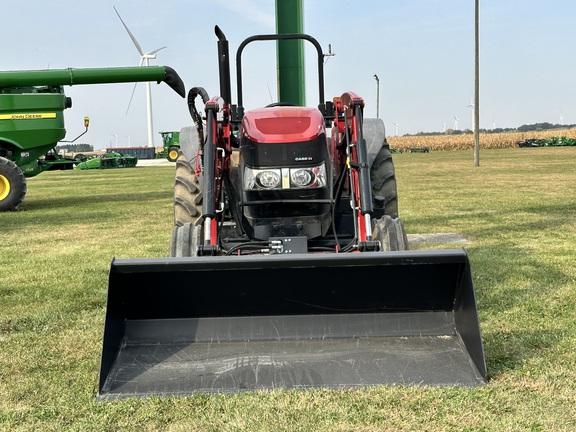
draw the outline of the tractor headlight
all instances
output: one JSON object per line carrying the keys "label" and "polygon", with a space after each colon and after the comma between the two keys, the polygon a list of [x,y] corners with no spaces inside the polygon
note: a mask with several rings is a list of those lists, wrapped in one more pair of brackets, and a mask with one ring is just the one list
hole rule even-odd
{"label": "tractor headlight", "polygon": [[288,189],[317,188],[326,187],[327,184],[325,163],[314,167],[292,168],[264,169],[254,169],[246,167],[244,173],[244,188],[247,190],[271,190]]}
{"label": "tractor headlight", "polygon": [[290,174],[291,186],[297,188],[317,188],[326,186],[326,172],[325,165],[323,164],[319,166],[308,168],[291,169]]}
{"label": "tractor headlight", "polygon": [[266,170],[262,170],[246,168],[244,181],[245,189],[251,190],[266,189],[281,189],[281,169]]}
{"label": "tractor headlight", "polygon": [[311,183],[312,177],[310,170],[300,169],[298,170],[293,170],[290,175],[291,184],[297,187],[305,187]]}
{"label": "tractor headlight", "polygon": [[276,170],[264,170],[257,173],[255,177],[256,183],[259,187],[267,189],[273,189],[279,187],[280,183],[280,173]]}

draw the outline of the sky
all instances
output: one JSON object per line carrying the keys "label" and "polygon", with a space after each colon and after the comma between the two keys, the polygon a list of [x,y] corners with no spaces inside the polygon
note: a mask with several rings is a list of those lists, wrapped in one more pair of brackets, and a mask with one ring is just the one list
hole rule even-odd
{"label": "sky", "polygon": [[[473,128],[474,66],[474,0],[331,0],[303,0],[304,32],[317,39],[326,54],[331,46],[332,56],[326,58],[324,66],[326,101],[352,90],[365,100],[364,117],[382,117],[388,136]],[[0,0],[3,19],[0,70],[29,70],[139,66],[140,55],[115,12],[115,7],[145,53],[163,47],[149,65],[169,66],[176,70],[188,89],[202,86],[211,97],[219,94],[217,42],[213,27],[220,26],[229,42],[231,59],[232,103],[236,102],[235,58],[238,46],[249,36],[275,33],[275,0],[101,0],[90,2],[74,0]],[[576,124],[576,49],[576,2],[567,0],[479,0],[480,37],[479,110],[481,129],[510,128],[536,123]],[[83,117],[90,116],[90,130],[76,143],[90,143],[97,149],[119,146],[145,146],[148,142],[145,83],[67,85],[64,92],[72,98],[73,106],[65,111],[67,141],[84,132]],[[274,42],[254,42],[245,47],[242,58],[243,98],[246,109],[257,108],[277,100]],[[153,143],[161,145],[160,131],[177,131],[192,124],[186,102],[166,85],[152,83]],[[306,103],[314,107],[318,101],[318,81],[313,46],[306,42]]]}

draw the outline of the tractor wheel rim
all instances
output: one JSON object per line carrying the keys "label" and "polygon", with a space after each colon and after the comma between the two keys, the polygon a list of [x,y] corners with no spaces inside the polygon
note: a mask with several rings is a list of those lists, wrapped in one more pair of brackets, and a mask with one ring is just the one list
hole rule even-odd
{"label": "tractor wheel rim", "polygon": [[170,154],[169,155],[170,159],[176,159],[178,155],[177,151],[172,151],[168,153]]}
{"label": "tractor wheel rim", "polygon": [[9,194],[10,192],[10,183],[6,177],[2,175],[0,175],[0,201],[4,200]]}

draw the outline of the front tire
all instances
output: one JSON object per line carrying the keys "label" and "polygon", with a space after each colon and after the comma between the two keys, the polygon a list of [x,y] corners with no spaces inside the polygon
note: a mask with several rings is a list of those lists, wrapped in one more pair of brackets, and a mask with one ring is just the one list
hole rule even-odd
{"label": "front tire", "polygon": [[2,157],[0,157],[0,211],[13,211],[17,210],[19,205],[22,203],[27,191],[27,185],[25,176],[17,165],[12,161]]}
{"label": "front tire", "polygon": [[374,240],[380,241],[382,251],[404,251],[409,249],[409,245],[403,222],[398,218],[393,218],[387,215],[386,215],[374,222],[373,235]]}
{"label": "front tire", "polygon": [[174,227],[170,247],[170,257],[193,257],[197,256],[198,247],[201,243],[203,230],[201,225],[195,225],[191,223],[187,223],[183,225]]}
{"label": "front tire", "polygon": [[176,162],[179,152],[179,147],[173,146],[172,146],[168,148],[167,159],[168,161],[172,162]]}

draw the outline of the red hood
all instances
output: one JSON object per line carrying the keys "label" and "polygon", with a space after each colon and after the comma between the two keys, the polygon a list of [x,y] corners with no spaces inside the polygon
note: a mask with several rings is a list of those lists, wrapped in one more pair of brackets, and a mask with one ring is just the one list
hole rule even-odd
{"label": "red hood", "polygon": [[320,134],[325,133],[324,118],[318,109],[314,108],[304,107],[285,106],[283,107],[274,107],[252,110],[245,113],[242,123],[242,133],[253,142],[270,143],[298,142],[309,141],[315,138]]}

